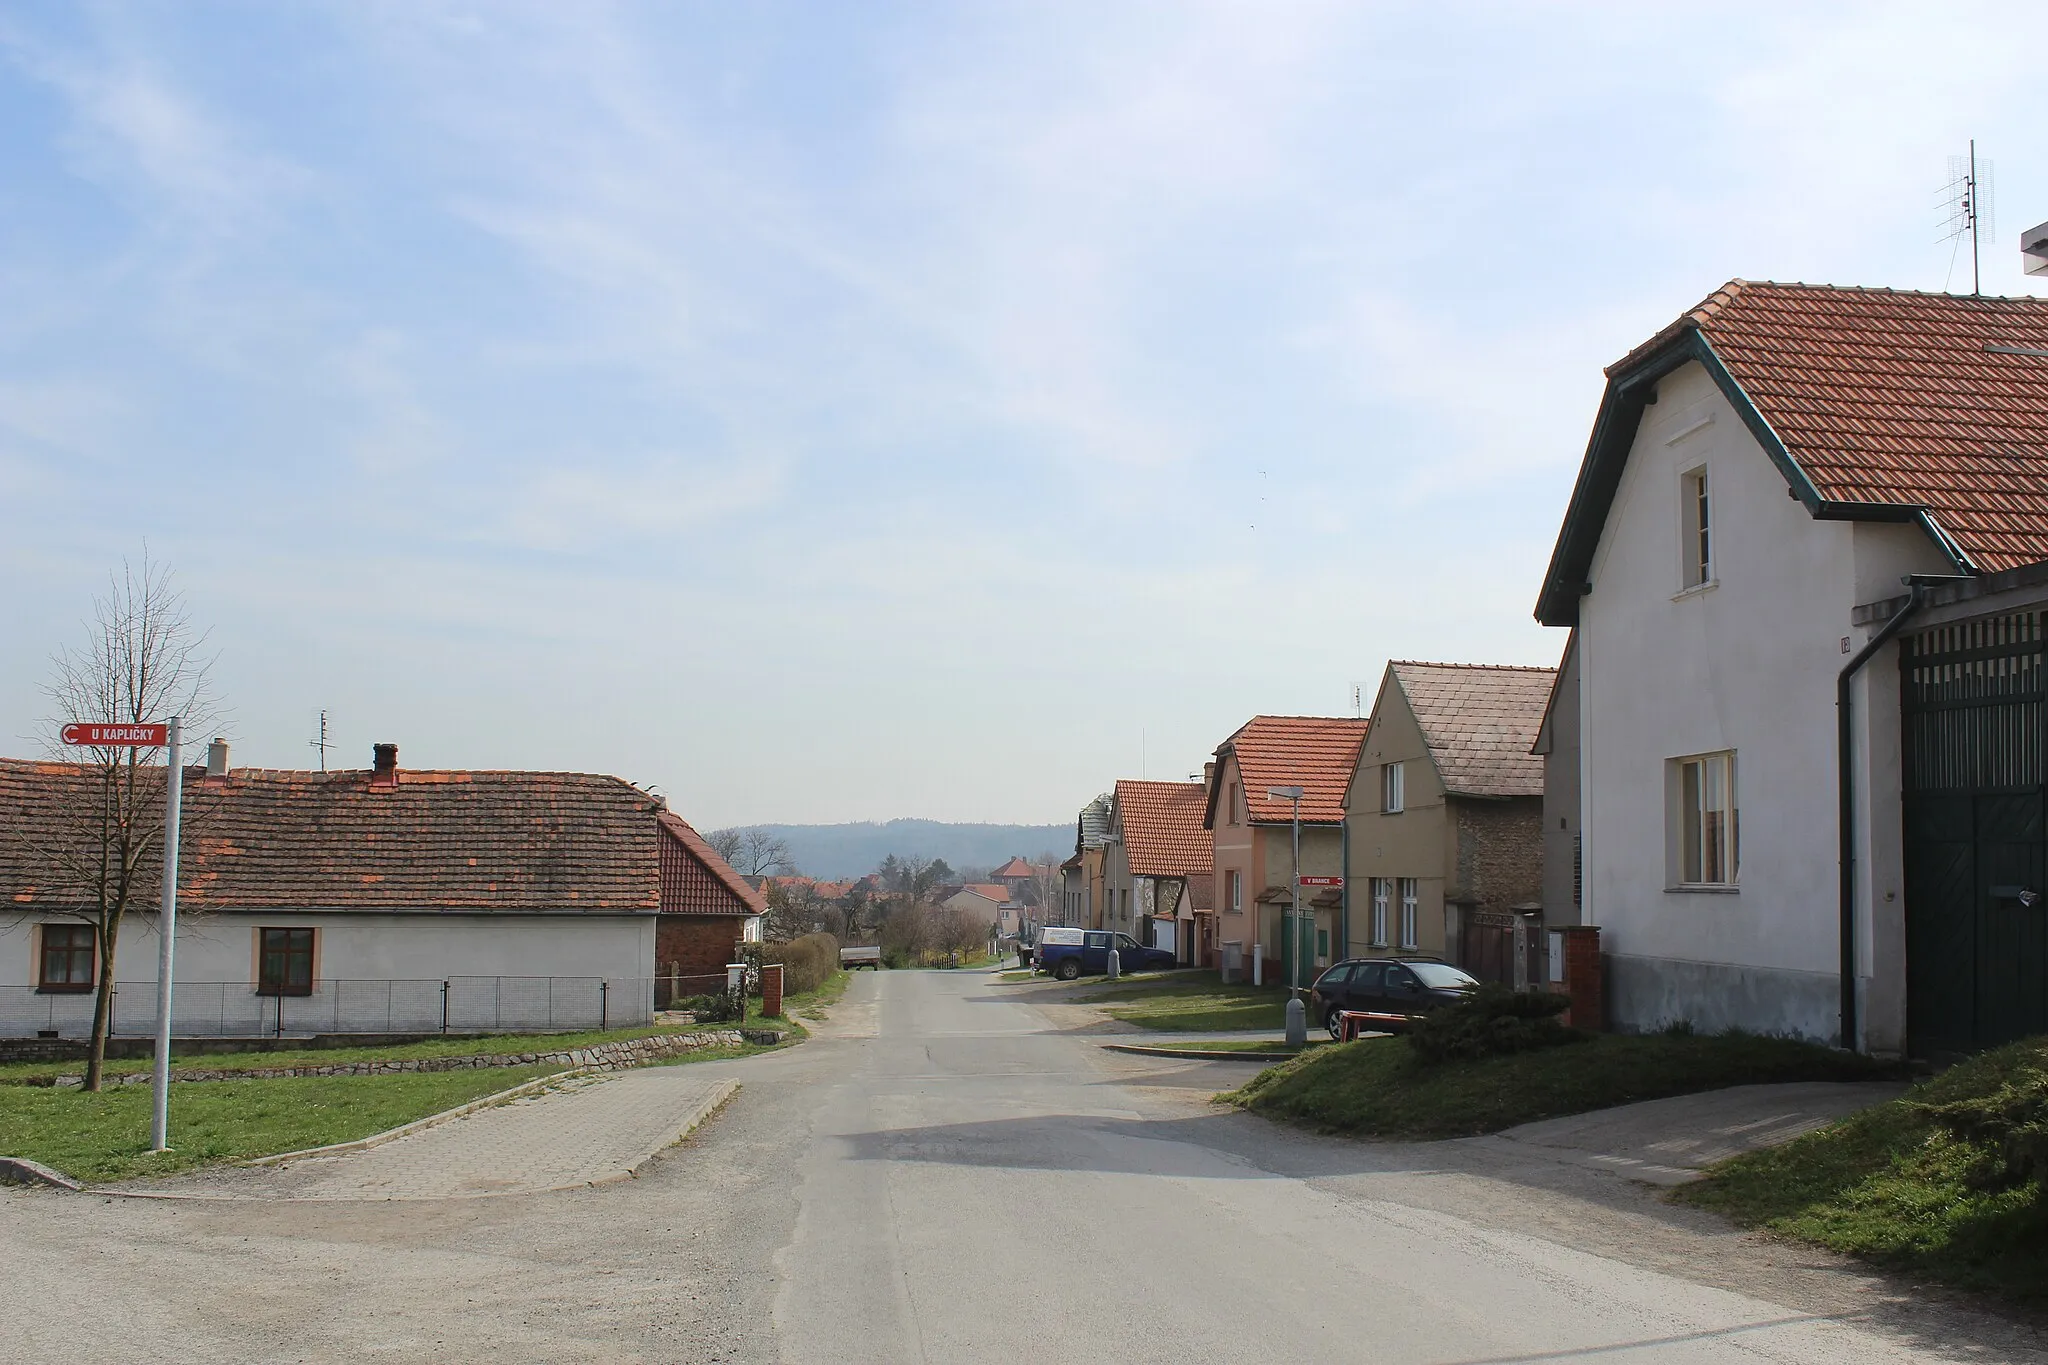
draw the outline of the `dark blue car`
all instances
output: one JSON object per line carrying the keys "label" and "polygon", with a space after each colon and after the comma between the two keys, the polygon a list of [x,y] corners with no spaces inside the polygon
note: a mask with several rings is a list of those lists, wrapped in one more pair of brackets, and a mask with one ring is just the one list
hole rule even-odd
{"label": "dark blue car", "polygon": [[1171,969],[1177,965],[1173,953],[1166,950],[1142,946],[1129,936],[1121,933],[1053,927],[1042,930],[1036,948],[1038,963],[1041,969],[1062,980],[1073,980],[1084,974],[1106,973],[1108,953],[1113,941],[1119,956],[1119,969],[1123,972]]}

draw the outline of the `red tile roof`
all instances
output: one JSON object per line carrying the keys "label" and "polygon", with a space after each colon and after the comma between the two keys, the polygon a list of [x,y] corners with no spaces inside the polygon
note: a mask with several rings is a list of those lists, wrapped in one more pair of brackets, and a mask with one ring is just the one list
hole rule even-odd
{"label": "red tile roof", "polygon": [[1446,789],[1453,794],[1491,797],[1540,796],[1544,793],[1545,760],[1530,751],[1546,710],[1556,673],[1553,668],[1429,663],[1394,661],[1388,671],[1406,697]]}
{"label": "red tile roof", "polygon": [[1723,287],[1611,371],[1621,370],[1683,329],[1697,327],[1825,501],[1925,507],[1979,568],[1990,572],[2048,559],[2048,353],[2048,298],[1993,298],[1735,280]]}
{"label": "red tile roof", "polygon": [[1213,868],[1212,835],[1203,825],[1206,789],[1203,783],[1120,780],[1115,784],[1114,799],[1131,873],[1144,876],[1169,876],[1208,875]]}
{"label": "red tile roof", "polygon": [[1011,900],[1008,887],[1001,884],[962,884],[954,894],[962,892],[971,892],[998,904],[1009,904]]}
{"label": "red tile roof", "polygon": [[[1269,787],[1300,785],[1305,789],[1300,812],[1303,823],[1340,824],[1344,818],[1343,801],[1368,724],[1361,718],[1257,716],[1216,750],[1219,771],[1226,756],[1234,755],[1252,823],[1289,822],[1292,818],[1292,802],[1269,799],[1266,794]],[[1213,791],[1205,821],[1214,826]]]}
{"label": "red tile roof", "polygon": [[656,819],[667,836],[662,843],[660,908],[663,913],[731,916],[761,914],[767,909],[765,896],[735,871],[692,826],[671,812],[661,811]]}
{"label": "red tile roof", "polygon": [[[570,773],[403,771],[395,787],[371,790],[366,770],[325,773],[236,769],[225,782],[208,782],[196,767],[185,774],[180,901],[196,910],[543,911],[655,912],[666,907],[663,845],[681,843],[728,906],[745,888],[683,821],[660,810],[659,800],[614,777]],[[71,840],[66,807],[93,788],[91,773],[75,764],[0,760],[0,903],[55,909],[75,898],[53,872],[49,850]]]}
{"label": "red tile roof", "polygon": [[1036,875],[1034,866],[1019,856],[1013,856],[1010,860],[990,874],[993,880],[1016,879],[1027,879]]}

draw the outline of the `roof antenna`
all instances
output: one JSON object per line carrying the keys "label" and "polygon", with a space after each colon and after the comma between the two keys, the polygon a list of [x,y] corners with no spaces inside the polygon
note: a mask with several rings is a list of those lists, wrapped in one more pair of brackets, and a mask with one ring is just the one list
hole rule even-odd
{"label": "roof antenna", "polygon": [[1980,244],[1983,238],[1996,236],[1994,175],[1991,161],[1978,162],[1972,138],[1967,156],[1951,156],[1948,160],[1950,178],[1943,190],[1941,202],[1946,211],[1942,240],[1955,241],[1958,249],[1963,236],[1968,236],[1972,250],[1972,295],[1981,297]]}
{"label": "roof antenna", "polygon": [[309,741],[309,747],[314,747],[319,753],[319,771],[326,774],[326,753],[329,748],[327,710],[323,708],[319,711],[318,726],[318,738]]}
{"label": "roof antenna", "polygon": [[1366,714],[1364,703],[1364,696],[1367,684],[1361,681],[1354,681],[1350,687],[1350,701],[1355,717],[1364,718]]}

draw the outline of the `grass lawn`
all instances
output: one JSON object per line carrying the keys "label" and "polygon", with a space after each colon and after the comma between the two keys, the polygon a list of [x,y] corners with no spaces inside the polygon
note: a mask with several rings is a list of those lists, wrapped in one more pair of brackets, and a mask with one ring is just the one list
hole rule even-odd
{"label": "grass lawn", "polygon": [[164,1174],[198,1166],[359,1139],[562,1069],[551,1065],[432,1073],[398,1073],[374,1076],[259,1079],[175,1086],[170,1097],[171,1153],[147,1153],[151,1108],[150,1086],[125,1086],[93,1095],[79,1090],[18,1086],[0,1088],[0,1154],[35,1159],[79,1180],[103,1181]]}
{"label": "grass lawn", "polygon": [[[316,1065],[336,1065],[354,1062],[508,1054],[576,1049],[613,1041],[726,1028],[733,1024],[708,1023],[692,1026],[640,1027],[558,1034],[518,1034],[483,1037],[450,1037],[388,1046],[223,1053],[180,1053],[173,1042],[173,1068],[203,1070],[240,1069]],[[81,1075],[86,1067],[83,1058],[63,1061],[0,1064],[0,1087],[60,1075]],[[109,1060],[105,1066],[109,1075],[149,1072],[153,1062],[147,1057]],[[749,1024],[760,1022],[750,1014]]]}
{"label": "grass lawn", "polygon": [[852,973],[840,968],[812,991],[785,995],[783,1003],[783,1018],[793,1023],[798,1018],[817,1020],[824,1019],[826,1011],[843,997],[852,979]]}
{"label": "grass lawn", "polygon": [[1748,1154],[1717,1167],[1706,1180],[1678,1191],[1675,1198],[1722,1213],[1745,1226],[1760,1227],[1961,1287],[1993,1291],[2036,1309],[2048,1307],[2048,1191],[2039,1178],[2012,1186],[1997,1180],[1993,1148],[1953,1137],[1917,1106],[1999,1095],[2002,1089],[2016,1109],[2048,1101],[2048,1039],[2036,1038],[1984,1054],[1923,1082],[1899,1100],[1872,1108],[1782,1147]]}
{"label": "grass lawn", "polygon": [[1150,1030],[1194,1032],[1284,1028],[1286,992],[1280,988],[1222,984],[1213,977],[1193,979],[1153,976],[1126,979],[1116,984],[1101,982],[1104,989],[1078,998],[1078,1002],[1101,1007],[1113,1018]]}
{"label": "grass lawn", "polygon": [[1265,1071],[1224,1099],[1247,1109],[1326,1131],[1398,1139],[1450,1138],[1494,1132],[1527,1122],[1645,1100],[1742,1084],[1818,1080],[1868,1080],[1897,1075],[1896,1069],[1869,1059],[1800,1042],[1746,1035],[1702,1036],[1654,1035],[1596,1035],[1585,1041],[1516,1055],[1424,1066],[1401,1038],[1386,1037],[1330,1046]]}

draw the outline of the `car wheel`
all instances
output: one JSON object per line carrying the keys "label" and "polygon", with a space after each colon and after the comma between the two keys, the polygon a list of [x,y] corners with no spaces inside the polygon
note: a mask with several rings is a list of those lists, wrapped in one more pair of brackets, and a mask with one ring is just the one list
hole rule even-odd
{"label": "car wheel", "polygon": [[1343,1041],[1344,1026],[1340,1007],[1333,1004],[1326,1014],[1326,1028],[1332,1041]]}
{"label": "car wheel", "polygon": [[1057,978],[1064,981],[1071,981],[1077,979],[1080,974],[1080,963],[1076,960],[1070,958],[1060,963],[1055,973]]}

